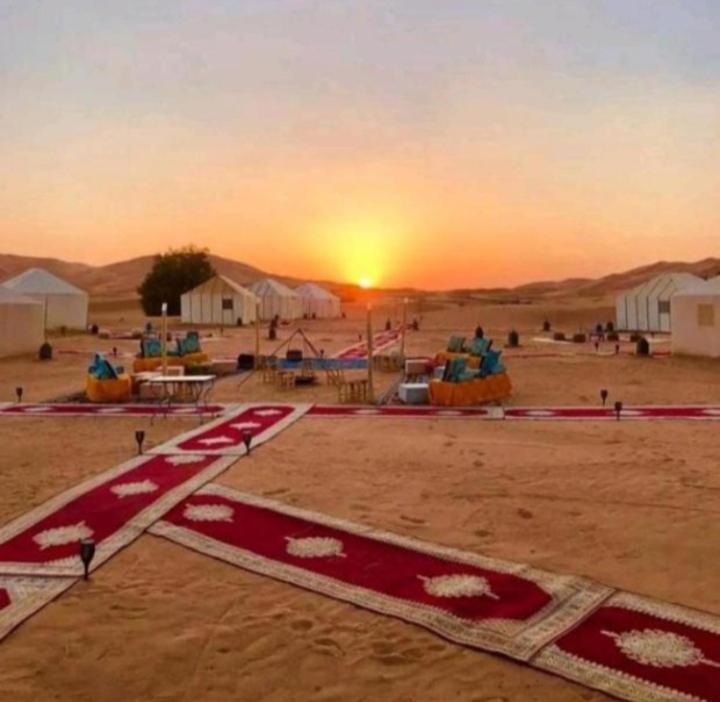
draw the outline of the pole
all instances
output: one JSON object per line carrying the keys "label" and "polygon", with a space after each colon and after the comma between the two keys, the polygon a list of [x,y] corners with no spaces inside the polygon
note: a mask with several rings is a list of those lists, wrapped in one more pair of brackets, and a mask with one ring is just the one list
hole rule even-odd
{"label": "pole", "polygon": [[255,329],[255,354],[254,356],[255,360],[254,365],[255,369],[259,369],[260,341],[260,302],[258,298],[255,305],[256,310]]}
{"label": "pole", "polygon": [[371,403],[374,403],[374,399],[373,352],[372,310],[372,305],[368,302],[367,309],[367,341],[368,363],[368,398]]}
{"label": "pole", "polygon": [[162,370],[163,376],[167,376],[167,303],[163,301],[161,308],[162,322],[161,326],[162,334],[161,346],[162,350]]}
{"label": "pole", "polygon": [[405,342],[407,322],[407,311],[409,300],[406,296],[403,301],[402,323],[401,332],[401,357],[404,361],[405,355]]}

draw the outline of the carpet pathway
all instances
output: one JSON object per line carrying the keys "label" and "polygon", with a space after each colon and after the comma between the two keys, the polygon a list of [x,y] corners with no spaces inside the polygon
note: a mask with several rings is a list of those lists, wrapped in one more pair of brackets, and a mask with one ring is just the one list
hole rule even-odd
{"label": "carpet pathway", "polygon": [[[235,440],[248,430],[257,446],[301,417],[304,410],[298,406],[266,404],[241,406],[219,422],[253,425],[233,430],[232,441],[221,449],[211,449],[201,452],[174,447],[172,443],[155,449],[156,455],[149,454],[132,459],[68,490],[0,528],[0,640],[22,622],[71,586],[83,572],[78,546],[80,539],[93,538],[97,550],[90,570],[97,568],[144,533],[149,526],[175,505],[229,468],[245,453],[245,447]],[[218,431],[219,421],[176,437],[175,442],[181,447]]]}
{"label": "carpet pathway", "polygon": [[[390,534],[215,485],[211,482],[246,453],[245,438],[257,447],[303,417],[371,417],[605,421],[616,419],[612,408],[489,408],[453,409],[406,407],[344,407],[260,403],[244,405],[219,406],[222,416],[67,491],[0,529],[0,639],[74,584],[82,573],[77,541],[92,536],[97,548],[93,571],[146,531],[242,568],[422,626],[456,643],[505,655],[532,666],[633,702],[720,702],[720,617],[613,589],[580,577],[560,575]],[[623,409],[622,419],[666,420],[671,419],[711,420],[720,418],[719,406],[645,406]],[[34,416],[75,416],[83,410],[55,411],[56,405],[0,405],[0,414]],[[93,416],[123,416],[126,406],[117,406],[121,412],[89,412]],[[25,407],[50,409],[21,412]]]}
{"label": "carpet pathway", "polygon": [[176,506],[149,532],[229,564],[373,611],[419,625],[451,641],[485,651],[500,653],[529,665],[634,702],[720,701],[720,617],[613,589],[580,577],[563,576],[403,537],[210,484]]}

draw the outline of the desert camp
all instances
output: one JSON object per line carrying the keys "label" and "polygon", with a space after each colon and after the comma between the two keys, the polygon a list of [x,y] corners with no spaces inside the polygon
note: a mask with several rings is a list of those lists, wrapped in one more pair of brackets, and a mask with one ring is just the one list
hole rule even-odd
{"label": "desert camp", "polygon": [[85,329],[87,325],[88,296],[85,292],[47,271],[41,268],[30,268],[19,275],[2,282],[2,287],[23,296],[32,298],[41,302],[44,308],[44,324],[47,329]]}
{"label": "desert camp", "polygon": [[264,320],[270,320],[277,317],[283,320],[292,320],[300,318],[303,313],[302,301],[298,294],[283,284],[271,278],[267,278],[259,281],[250,286],[250,290],[257,298],[259,302],[260,318]]}
{"label": "desert camp", "polygon": [[340,2],[11,2],[0,0],[0,83],[5,87],[0,232],[0,702],[720,702],[719,436],[720,408],[719,94],[718,5],[710,2],[344,0]]}
{"label": "desert camp", "polygon": [[195,324],[236,325],[240,326],[252,323],[256,320],[258,303],[258,298],[252,293],[225,276],[217,275],[181,296],[181,319],[184,324]]}

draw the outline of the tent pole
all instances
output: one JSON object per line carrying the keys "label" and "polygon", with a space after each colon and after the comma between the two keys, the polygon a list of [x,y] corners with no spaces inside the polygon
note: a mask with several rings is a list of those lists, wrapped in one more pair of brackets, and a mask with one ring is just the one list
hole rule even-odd
{"label": "tent pole", "polygon": [[373,350],[372,314],[372,305],[368,302],[367,309],[367,340],[368,362],[368,398],[371,403],[374,403],[374,399]]}
{"label": "tent pole", "polygon": [[259,366],[260,342],[260,302],[257,298],[255,305],[256,316],[255,323],[255,369],[257,370]]}
{"label": "tent pole", "polygon": [[167,376],[167,303],[163,301],[161,308],[162,322],[161,326],[162,332],[162,370],[163,376]]}
{"label": "tent pole", "polygon": [[409,300],[406,296],[403,300],[402,322],[401,335],[401,357],[404,361],[405,355],[405,342],[407,322],[407,309]]}

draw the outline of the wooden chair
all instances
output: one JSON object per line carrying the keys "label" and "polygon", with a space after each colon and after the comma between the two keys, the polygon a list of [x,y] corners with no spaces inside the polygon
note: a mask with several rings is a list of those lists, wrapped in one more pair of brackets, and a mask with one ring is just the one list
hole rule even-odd
{"label": "wooden chair", "polygon": [[368,398],[369,383],[367,379],[342,381],[338,386],[339,401],[342,403],[361,404],[365,403]]}
{"label": "wooden chair", "polygon": [[327,384],[329,385],[338,386],[345,382],[344,373],[342,369],[327,369],[326,374]]}

